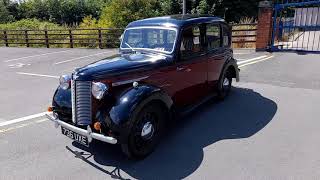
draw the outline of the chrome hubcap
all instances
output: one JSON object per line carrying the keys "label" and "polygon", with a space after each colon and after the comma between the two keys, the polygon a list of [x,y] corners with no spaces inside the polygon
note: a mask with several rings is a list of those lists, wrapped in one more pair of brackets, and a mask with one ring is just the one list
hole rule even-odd
{"label": "chrome hubcap", "polygon": [[141,133],[141,137],[144,139],[148,139],[152,138],[154,132],[154,128],[151,122],[146,122],[143,127]]}
{"label": "chrome hubcap", "polygon": [[229,79],[228,78],[224,78],[223,85],[225,87],[229,86]]}

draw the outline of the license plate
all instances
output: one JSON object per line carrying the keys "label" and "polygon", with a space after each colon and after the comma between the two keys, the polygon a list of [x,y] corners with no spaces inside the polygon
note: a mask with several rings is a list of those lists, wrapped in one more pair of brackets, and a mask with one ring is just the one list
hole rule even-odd
{"label": "license plate", "polygon": [[61,128],[62,134],[79,143],[88,147],[89,146],[89,142],[87,137],[79,134],[75,132],[73,132],[73,131],[61,126]]}

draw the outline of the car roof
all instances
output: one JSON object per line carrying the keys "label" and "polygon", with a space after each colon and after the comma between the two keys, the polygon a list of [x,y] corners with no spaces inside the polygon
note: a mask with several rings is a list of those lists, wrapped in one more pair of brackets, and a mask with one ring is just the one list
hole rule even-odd
{"label": "car roof", "polygon": [[198,23],[218,22],[226,22],[221,18],[217,17],[208,15],[189,15],[191,14],[184,15],[178,14],[180,15],[173,15],[158,17],[149,18],[136,21],[129,23],[127,27],[128,28],[140,26],[162,26],[178,28]]}

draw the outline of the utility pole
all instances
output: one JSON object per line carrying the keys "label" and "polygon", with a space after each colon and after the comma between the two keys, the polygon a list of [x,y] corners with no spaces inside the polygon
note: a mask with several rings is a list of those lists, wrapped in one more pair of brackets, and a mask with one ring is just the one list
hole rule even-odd
{"label": "utility pole", "polygon": [[226,19],[226,13],[228,10],[228,8],[225,8],[224,15],[224,19]]}
{"label": "utility pole", "polygon": [[183,15],[187,14],[186,13],[186,0],[183,0]]}

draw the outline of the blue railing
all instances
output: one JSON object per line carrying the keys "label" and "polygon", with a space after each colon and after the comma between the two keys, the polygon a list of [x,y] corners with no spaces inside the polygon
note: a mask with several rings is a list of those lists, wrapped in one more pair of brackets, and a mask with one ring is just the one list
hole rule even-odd
{"label": "blue railing", "polygon": [[319,2],[319,0],[273,0],[273,3],[276,4],[284,4],[282,5],[289,4],[297,4],[302,3]]}
{"label": "blue railing", "polygon": [[315,6],[320,5],[320,0],[314,0],[310,1],[312,0],[308,1],[294,2],[276,3],[275,4],[275,9],[281,9],[289,7],[302,7]]}
{"label": "blue railing", "polygon": [[271,50],[276,51],[293,51],[320,52],[320,0],[274,0],[274,8],[273,27],[271,45]]}

